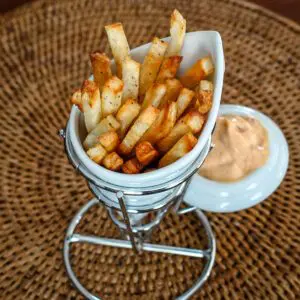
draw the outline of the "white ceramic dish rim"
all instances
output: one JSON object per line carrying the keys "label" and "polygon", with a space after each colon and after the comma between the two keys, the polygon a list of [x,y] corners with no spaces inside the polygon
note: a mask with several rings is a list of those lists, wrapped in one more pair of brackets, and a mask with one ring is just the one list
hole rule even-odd
{"label": "white ceramic dish rim", "polygon": [[[192,151],[174,163],[168,166],[149,173],[130,175],[119,173],[108,170],[92,161],[87,155],[83,148],[79,137],[76,133],[78,131],[80,112],[76,106],[73,106],[72,108],[68,125],[70,128],[70,138],[75,151],[81,161],[85,164],[87,168],[93,171],[93,173],[105,180],[113,180],[130,186],[147,185],[151,186],[155,180],[161,181],[162,177],[168,179],[185,168],[195,160],[203,148],[207,140],[213,129],[218,113],[222,91],[224,68],[225,67],[222,43],[221,37],[219,33],[215,31],[200,31],[196,32],[191,32],[186,34],[186,38],[191,37],[197,38],[197,35],[210,35],[210,37],[215,39],[215,48],[216,54],[214,63],[216,67],[214,79],[215,87],[213,98],[213,104],[206,123],[197,144]],[[149,47],[151,43],[149,43],[131,50],[131,54],[134,56],[142,47]],[[169,37],[164,39],[165,40],[169,40]]]}
{"label": "white ceramic dish rim", "polygon": [[[222,104],[220,108],[220,115],[236,114],[238,115],[251,116],[259,120],[268,131],[272,138],[276,137],[276,140],[271,140],[273,152],[264,166],[253,172],[243,179],[237,182],[229,183],[224,183],[213,181],[196,174],[193,179],[185,196],[184,200],[187,204],[195,206],[206,211],[217,212],[234,212],[249,208],[265,200],[276,190],[283,180],[287,171],[288,165],[288,144],[282,132],[276,123],[269,117],[258,111],[248,107],[237,105]],[[258,181],[264,177],[265,181]],[[265,176],[263,175],[273,175],[274,176]]]}

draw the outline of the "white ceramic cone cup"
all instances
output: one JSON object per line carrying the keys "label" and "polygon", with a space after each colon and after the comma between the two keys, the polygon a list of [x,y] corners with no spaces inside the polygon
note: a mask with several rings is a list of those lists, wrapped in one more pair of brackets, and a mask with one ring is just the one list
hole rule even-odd
{"label": "white ceramic cone cup", "polygon": [[[215,67],[215,71],[212,77],[214,85],[213,100],[213,104],[208,116],[205,126],[194,149],[182,158],[170,165],[152,172],[133,175],[119,173],[108,170],[92,161],[87,155],[82,145],[82,143],[86,135],[85,127],[82,115],[76,106],[73,106],[71,112],[68,124],[67,136],[78,159],[93,175],[105,181],[119,185],[132,188],[149,187],[168,182],[184,173],[187,169],[191,167],[207,143],[214,127],[218,113],[221,99],[225,64],[221,37],[219,33],[214,31],[199,31],[186,34],[183,48],[181,54],[183,58],[179,72],[181,74],[197,60],[206,55],[211,55]],[[151,206],[152,203],[159,201],[165,197],[170,191],[149,195],[127,197],[126,202],[126,206]],[[151,44],[147,44],[131,50],[131,57],[137,61],[142,62],[149,49]],[[101,192],[104,194],[118,205],[118,201],[114,193],[108,192],[100,188]],[[163,39],[168,41],[168,38]]]}

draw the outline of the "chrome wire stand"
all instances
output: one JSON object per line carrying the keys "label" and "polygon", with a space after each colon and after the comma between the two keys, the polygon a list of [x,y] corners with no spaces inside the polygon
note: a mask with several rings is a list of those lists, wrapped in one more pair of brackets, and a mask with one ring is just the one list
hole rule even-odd
{"label": "chrome wire stand", "polygon": [[[67,230],[64,242],[63,254],[66,271],[72,282],[79,292],[88,299],[95,300],[101,299],[88,291],[80,282],[76,276],[72,268],[70,258],[71,247],[73,243],[88,243],[98,245],[130,249],[133,249],[137,254],[143,251],[151,252],[166,253],[174,255],[180,255],[205,259],[205,265],[201,274],[192,287],[175,299],[187,299],[195,293],[204,283],[208,278],[210,274],[215,260],[216,250],[216,242],[212,229],[206,216],[198,209],[194,207],[188,207],[183,209],[179,209],[183,197],[192,177],[202,164],[210,149],[211,140],[209,140],[201,153],[191,168],[178,177],[166,183],[157,185],[150,188],[130,188],[109,183],[100,179],[89,172],[80,162],[73,149],[69,139],[68,126],[65,130],[60,130],[59,135],[64,139],[65,149],[67,155],[74,168],[87,179],[89,186],[95,197],[83,206],[77,213],[71,221]],[[152,231],[158,226],[165,215],[172,208],[173,212],[179,215],[190,213],[195,213],[205,230],[208,242],[208,246],[206,250],[170,246],[157,244],[153,244],[149,242]],[[112,220],[120,230],[124,239],[114,239],[96,236],[82,235],[74,232],[80,222],[83,216],[93,207],[101,204],[105,205]],[[139,196],[162,193],[163,192],[168,192],[163,200],[160,200],[155,203],[141,207],[131,205],[127,206],[127,197]],[[155,213],[155,218],[146,224],[140,222],[150,212]],[[116,195],[117,202],[107,196],[102,190],[112,192]],[[139,216],[136,220],[135,216]]]}

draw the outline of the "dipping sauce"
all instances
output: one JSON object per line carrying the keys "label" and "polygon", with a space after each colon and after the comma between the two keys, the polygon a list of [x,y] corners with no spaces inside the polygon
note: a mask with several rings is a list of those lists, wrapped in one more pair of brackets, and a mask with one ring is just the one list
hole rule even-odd
{"label": "dipping sauce", "polygon": [[212,180],[224,182],[229,182],[238,181],[253,171],[263,166],[267,161],[269,154],[269,147],[268,134],[266,130],[259,121],[253,118],[235,115],[224,115],[218,118],[212,140],[212,142],[215,146],[211,151],[199,171],[200,175]]}

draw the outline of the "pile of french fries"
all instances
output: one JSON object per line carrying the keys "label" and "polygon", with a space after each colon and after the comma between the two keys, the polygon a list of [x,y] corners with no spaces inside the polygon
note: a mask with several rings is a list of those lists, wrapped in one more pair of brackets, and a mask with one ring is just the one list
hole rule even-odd
{"label": "pile of french fries", "polygon": [[121,22],[105,26],[109,42],[116,65],[116,74],[112,74],[110,58],[104,53],[94,52],[90,56],[94,80],[85,80],[80,90],[76,90],[72,96],[71,101],[83,112],[86,128],[88,133],[83,144],[90,159],[110,170],[131,174],[147,172],[167,166],[182,157],[194,147],[212,104],[213,83],[205,79],[215,71],[212,61],[209,56],[201,58],[184,73],[180,78],[175,78],[183,57],[179,55],[183,45],[186,29],[186,21],[178,11],[174,10],[171,16],[170,25],[170,31],[171,39],[169,43],[154,37],[150,48],[141,65],[130,57],[130,50]]}

